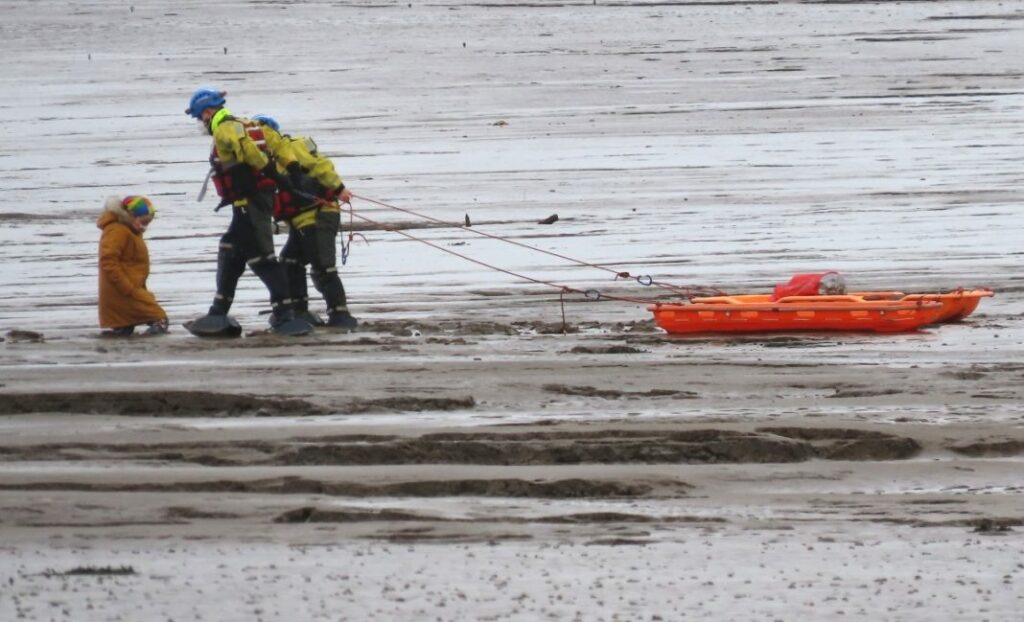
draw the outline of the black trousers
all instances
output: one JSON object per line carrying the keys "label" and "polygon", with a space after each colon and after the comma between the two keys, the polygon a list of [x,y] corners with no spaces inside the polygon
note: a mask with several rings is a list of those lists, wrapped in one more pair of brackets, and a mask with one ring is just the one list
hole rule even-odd
{"label": "black trousers", "polygon": [[273,192],[258,192],[248,197],[246,206],[232,206],[232,219],[227,231],[221,238],[218,256],[217,283],[217,293],[210,310],[210,314],[226,314],[230,308],[234,298],[238,281],[248,265],[268,289],[271,303],[276,312],[292,306],[288,291],[287,279],[284,269],[276,257],[274,248],[272,216]]}
{"label": "black trousers", "polygon": [[310,275],[316,288],[324,298],[329,313],[347,310],[346,294],[337,270],[337,237],[340,227],[340,213],[332,210],[318,210],[315,222],[300,229],[291,228],[286,243],[281,252],[281,256],[286,268],[290,297],[299,311],[308,310],[308,291],[306,283],[306,265],[310,265]]}

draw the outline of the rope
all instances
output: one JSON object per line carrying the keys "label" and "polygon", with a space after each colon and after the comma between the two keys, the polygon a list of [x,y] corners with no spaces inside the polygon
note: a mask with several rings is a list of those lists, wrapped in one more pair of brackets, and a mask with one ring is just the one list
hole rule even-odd
{"label": "rope", "polygon": [[662,282],[656,281],[649,275],[632,275],[627,271],[623,271],[573,258],[559,253],[532,246],[504,237],[492,234],[466,226],[441,220],[421,213],[367,197],[353,194],[352,196],[376,205],[408,214],[433,222],[460,229],[474,234],[493,239],[551,256],[583,266],[605,271],[615,275],[615,280],[622,279],[633,279],[642,286],[653,286],[668,290],[687,298],[709,293],[716,295],[725,295],[725,293],[715,288],[705,287],[681,287]]}
{"label": "rope", "polygon": [[557,289],[563,293],[576,293],[584,295],[587,299],[596,301],[605,298],[612,300],[642,304],[655,304],[659,302],[654,300],[602,294],[596,290],[583,290],[528,276],[482,261],[439,245],[359,214],[355,214],[353,209],[354,217],[383,229],[400,235],[408,239],[416,241],[475,264],[519,279]]}
{"label": "rope", "polygon": [[[344,203],[348,206],[349,222],[349,228],[346,241],[344,234],[340,237],[341,257],[341,262],[343,266],[347,264],[347,260],[350,254],[353,240],[358,235],[368,246],[369,242],[365,236],[360,233],[354,232],[353,221],[354,212],[351,203]],[[344,210],[344,206],[340,209]]]}

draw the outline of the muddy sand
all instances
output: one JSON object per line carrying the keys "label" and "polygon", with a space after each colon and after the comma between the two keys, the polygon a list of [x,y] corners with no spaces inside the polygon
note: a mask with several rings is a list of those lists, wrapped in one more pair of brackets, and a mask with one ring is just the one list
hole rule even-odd
{"label": "muddy sand", "polygon": [[[859,617],[909,619],[940,606],[963,619],[1009,619],[1020,598],[1020,534],[1024,532],[1022,365],[1011,361],[941,361],[913,350],[884,357],[874,336],[674,340],[645,329],[627,332],[601,327],[571,335],[519,335],[453,330],[444,337],[402,337],[383,332],[311,336],[296,343],[266,336],[212,344],[181,335],[118,341],[85,338],[6,345],[0,480],[9,611],[33,619],[68,612],[95,612],[96,619],[131,618],[130,608],[202,619],[284,619],[297,610],[310,619],[411,619],[425,612],[442,619],[600,619],[601,602],[622,619],[741,618],[739,602],[753,607],[753,619]],[[991,316],[888,340],[937,340],[960,333],[989,331]]]}
{"label": "muddy sand", "polygon": [[[3,21],[2,126],[24,150],[0,155],[6,199],[0,210],[0,620],[1016,620],[1024,601],[1024,285],[1020,271],[1021,192],[1023,14],[1011,4],[984,1],[912,3],[202,3],[14,4]],[[263,334],[265,295],[255,278],[244,276],[234,310],[247,334],[238,340],[197,340],[180,323],[204,312],[212,292],[215,247],[227,217],[194,200],[204,174],[206,142],[180,113],[192,87],[223,83],[239,113],[265,112],[314,135],[358,194],[359,232],[343,274],[361,329],[289,339]],[[968,320],[905,334],[784,334],[673,338],[656,329],[645,308],[651,288],[386,208],[404,206],[546,250],[684,285],[760,292],[800,271],[841,270],[853,288],[923,291],[982,285],[997,291]],[[161,338],[102,339],[95,325],[95,215],[107,193],[150,193],[161,211],[149,234],[154,290],[171,315],[172,333]],[[310,33],[284,52],[307,60],[274,72],[243,35],[271,19]],[[395,228],[542,282],[524,282],[389,232]],[[558,284],[601,291],[601,301],[559,292]],[[140,32],[149,46],[119,46]]]}

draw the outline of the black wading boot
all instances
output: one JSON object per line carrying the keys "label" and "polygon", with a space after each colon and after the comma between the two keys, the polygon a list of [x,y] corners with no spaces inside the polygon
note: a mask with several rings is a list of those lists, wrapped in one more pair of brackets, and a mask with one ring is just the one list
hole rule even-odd
{"label": "black wading boot", "polygon": [[230,303],[224,304],[221,298],[217,298],[211,306],[207,315],[185,323],[184,327],[192,334],[199,337],[217,337],[232,338],[241,336],[242,328],[236,319],[226,314]]}
{"label": "black wading boot", "polygon": [[313,326],[304,319],[297,317],[290,304],[286,302],[281,302],[273,304],[273,311],[269,321],[271,327],[271,331],[275,334],[293,336],[299,336],[308,334],[313,331]]}
{"label": "black wading boot", "polygon": [[356,318],[350,314],[347,308],[343,308],[331,310],[329,314],[326,326],[328,328],[347,331],[351,332],[356,330],[358,326],[358,322]]}

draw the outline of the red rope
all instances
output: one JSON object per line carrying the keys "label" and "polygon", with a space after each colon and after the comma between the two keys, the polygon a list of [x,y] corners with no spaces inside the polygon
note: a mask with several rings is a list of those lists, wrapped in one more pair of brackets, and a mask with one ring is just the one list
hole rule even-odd
{"label": "red rope", "polygon": [[528,276],[482,261],[444,247],[369,218],[360,214],[355,214],[353,209],[354,217],[383,229],[424,244],[444,252],[489,269],[509,275],[523,280],[557,289],[564,293],[568,292],[581,294],[595,300],[602,298],[640,304],[655,304],[659,301],[602,294],[593,290],[583,290]]}
{"label": "red rope", "polygon": [[428,215],[370,198],[353,194],[353,197],[390,209],[418,217],[429,221],[464,230],[472,233],[559,258],[576,264],[601,270],[614,274],[616,279],[634,279],[641,285],[650,285],[669,290],[688,298],[710,292],[716,295],[726,295],[716,288],[692,287],[681,287],[661,282],[655,281],[648,275],[633,276],[627,271],[622,271],[577,259],[555,252],[528,245],[508,238],[492,234],[473,228],[435,218]]}

